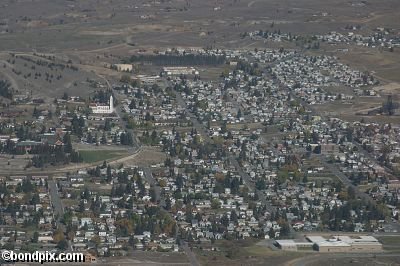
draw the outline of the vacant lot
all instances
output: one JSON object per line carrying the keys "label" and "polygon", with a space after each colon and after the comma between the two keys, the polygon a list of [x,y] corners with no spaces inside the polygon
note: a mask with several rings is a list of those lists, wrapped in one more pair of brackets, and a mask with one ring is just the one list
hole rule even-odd
{"label": "vacant lot", "polygon": [[229,266],[238,265],[285,265],[283,264],[296,258],[304,256],[304,254],[300,252],[284,252],[277,250],[273,251],[268,247],[256,245],[257,240],[248,239],[231,242],[225,240],[217,241],[215,245],[220,251],[204,251],[200,249],[194,249],[201,264],[202,265],[231,265]]}
{"label": "vacant lot", "polygon": [[400,236],[383,236],[378,238],[381,242],[383,244],[384,250],[391,253],[398,254],[400,253]]}
{"label": "vacant lot", "polygon": [[150,166],[154,164],[163,163],[165,162],[166,156],[164,152],[162,152],[160,148],[154,147],[144,146],[138,153],[134,155],[121,160],[124,165],[129,166]]}
{"label": "vacant lot", "polygon": [[17,170],[24,170],[24,169],[30,161],[32,156],[28,155],[15,155],[17,156],[1,154],[0,157],[0,169],[1,169],[6,172],[8,171]]}
{"label": "vacant lot", "polygon": [[358,254],[335,254],[337,255],[329,254],[318,255],[312,256],[293,260],[284,265],[291,266],[303,265],[312,266],[322,265],[343,266],[351,265],[362,266],[388,265],[399,265],[399,257],[395,255],[380,255]]}
{"label": "vacant lot", "polygon": [[186,254],[179,252],[180,253],[162,252],[154,252],[132,251],[128,251],[128,257],[120,258],[116,257],[108,258],[101,259],[99,262],[103,265],[163,265],[180,265],[184,266],[186,265],[190,265],[187,260]]}
{"label": "vacant lot", "polygon": [[82,150],[78,152],[81,154],[81,155],[83,159],[84,163],[89,163],[100,162],[105,160],[109,160],[116,159],[121,157],[121,158],[127,155],[127,152],[123,150]]}

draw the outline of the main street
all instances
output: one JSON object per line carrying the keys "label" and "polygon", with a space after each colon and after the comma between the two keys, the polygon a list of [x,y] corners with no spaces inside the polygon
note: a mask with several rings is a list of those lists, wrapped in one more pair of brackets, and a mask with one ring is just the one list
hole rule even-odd
{"label": "main street", "polygon": [[[50,198],[55,216],[57,219],[57,228],[60,229],[65,233],[66,231],[65,225],[62,223],[62,219],[64,215],[64,210],[63,205],[58,192],[58,188],[56,182],[52,179],[48,179],[48,187]],[[74,251],[71,243],[68,239],[68,247],[70,251]]]}
{"label": "main street", "polygon": [[198,121],[197,118],[187,106],[186,103],[179,92],[175,91],[174,91],[176,96],[176,100],[178,104],[179,105],[184,109],[186,114],[190,119],[194,128],[198,131],[197,132],[201,134],[202,138],[207,142],[212,143],[213,141],[208,134],[206,129],[205,126]]}
{"label": "main street", "polygon": [[145,167],[144,169],[143,167],[144,176],[146,180],[154,190],[155,192],[155,201],[159,203],[160,207],[165,208],[165,201],[161,194],[161,189],[157,182],[153,176],[151,169],[149,167]]}
{"label": "main street", "polygon": [[49,179],[48,182],[48,187],[50,196],[54,211],[56,217],[58,217],[57,221],[58,225],[58,226],[62,226],[62,222],[61,224],[60,222],[64,214],[64,208],[63,208],[61,200],[58,193],[58,190],[56,182],[52,179]]}
{"label": "main street", "polygon": [[[158,205],[168,213],[173,220],[175,220],[175,219],[169,211],[165,209],[166,205],[165,204],[165,199],[157,182],[154,177],[150,168],[146,167],[144,169],[143,167],[144,175],[144,176],[146,180],[151,186],[155,191],[156,197],[156,202],[158,202]],[[186,255],[189,261],[191,266],[200,266],[200,264],[197,259],[195,254],[194,253],[185,241],[181,240],[180,245],[178,245],[182,248]],[[175,238],[177,238],[178,237],[179,229],[177,225],[176,226],[176,234]]]}

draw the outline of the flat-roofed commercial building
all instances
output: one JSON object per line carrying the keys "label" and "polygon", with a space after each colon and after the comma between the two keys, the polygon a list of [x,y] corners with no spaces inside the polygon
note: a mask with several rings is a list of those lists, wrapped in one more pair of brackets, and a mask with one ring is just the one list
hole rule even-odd
{"label": "flat-roofed commercial building", "polygon": [[382,245],[375,237],[371,236],[360,236],[356,238],[352,238],[348,236],[338,236],[334,238],[336,238],[351,245],[351,251],[354,252],[378,252],[383,250]]}
{"label": "flat-roofed commercial building", "polygon": [[330,239],[326,239],[321,236],[307,236],[307,240],[313,243],[316,249],[321,252],[377,252],[382,251],[382,244],[375,238],[371,236],[361,236],[353,238],[348,236],[334,236]]}
{"label": "flat-roofed commercial building", "polygon": [[297,251],[297,247],[296,243],[292,240],[277,240],[275,241],[278,247],[283,250],[288,251]]}
{"label": "flat-roofed commercial building", "polygon": [[313,243],[309,242],[297,242],[293,240],[276,240],[275,242],[277,247],[281,249],[282,250],[291,251],[295,251],[307,249],[312,249],[313,245]]}
{"label": "flat-roofed commercial building", "polygon": [[347,252],[351,251],[351,245],[342,241],[335,239],[330,239],[321,242],[315,243],[316,249],[320,252]]}

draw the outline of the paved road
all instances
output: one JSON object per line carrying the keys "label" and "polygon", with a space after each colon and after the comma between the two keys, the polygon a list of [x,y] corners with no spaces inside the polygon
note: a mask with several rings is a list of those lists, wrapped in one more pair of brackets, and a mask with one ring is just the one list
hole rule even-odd
{"label": "paved road", "polygon": [[[249,191],[257,194],[259,200],[266,206],[267,210],[271,213],[276,211],[276,208],[267,200],[263,191],[257,190],[249,175],[243,170],[238,161],[232,152],[228,159],[235,168],[241,177],[245,185],[248,187]],[[213,143],[213,141],[208,134],[205,125],[200,123],[197,119],[195,115],[188,109],[186,103],[182,97],[180,93],[175,91],[176,99],[178,104],[183,108],[184,108],[187,114],[190,118],[192,122],[193,126],[197,131],[199,133],[204,137],[205,141]],[[296,232],[293,229],[289,223],[291,233],[293,236]]]}
{"label": "paved road", "polygon": [[58,225],[62,223],[59,223],[59,222],[64,214],[64,211],[61,200],[58,193],[58,189],[57,185],[55,181],[49,178],[48,183],[49,192],[55,215],[59,216],[58,217]]}
{"label": "paved road", "polygon": [[[320,112],[319,112],[311,105],[306,102],[290,91],[291,92],[289,92],[293,99],[295,99],[299,101],[302,105],[302,106],[306,106],[308,110],[309,110],[311,115],[321,117],[322,121],[329,122],[329,119]],[[363,146],[357,142],[353,140],[351,143],[357,147],[359,152],[372,162],[383,167],[386,171],[388,173],[392,175],[393,171],[387,167],[382,165],[378,163],[375,157],[363,148]],[[280,87],[285,87],[282,83]]]}
{"label": "paved road", "polygon": [[[66,174],[83,169],[89,169],[95,167],[104,161],[100,161],[88,164],[80,164],[72,165],[65,167],[61,169],[55,169],[51,170],[51,169],[40,170],[36,169],[28,170],[6,170],[0,169],[0,175],[47,175]],[[138,144],[138,147],[132,147],[129,152],[128,156],[118,159],[107,161],[109,165],[110,164],[119,164],[132,159],[136,157],[138,153],[142,150],[142,146]]]}
{"label": "paved road", "polygon": [[[65,234],[66,230],[65,226],[61,221],[63,217],[64,213],[64,210],[61,199],[58,192],[58,188],[56,182],[52,179],[48,179],[48,185],[50,197],[51,202],[53,207],[54,213],[57,217],[57,228],[61,229]],[[68,240],[68,247],[69,251],[73,251],[71,241]]]}
{"label": "paved road", "polygon": [[[132,134],[134,141],[133,146],[132,144],[131,152],[134,152],[141,147],[141,144],[137,137],[133,132],[133,130],[127,128],[127,122],[122,119],[124,115],[121,110],[121,106],[116,106],[115,108],[114,106],[115,113],[118,117],[119,119],[119,123],[121,127],[121,128],[125,128],[125,130]],[[102,78],[106,82],[109,89],[110,90],[112,91],[112,87],[110,83],[107,78],[102,75],[97,74],[98,77]],[[114,95],[116,99],[120,102],[122,102],[123,101],[125,96],[119,93],[115,93]]]}
{"label": "paved road", "polygon": [[194,128],[196,129],[199,134],[203,137],[205,141],[210,142],[212,143],[213,141],[210,137],[204,125],[199,122],[197,118],[187,106],[185,101],[179,92],[175,91],[174,91],[176,96],[176,100],[179,105],[183,108],[184,108],[187,116],[189,116]]}
{"label": "paved road", "polygon": [[[311,105],[299,97],[293,92],[289,90],[285,84],[281,83],[278,81],[281,89],[287,91],[289,95],[290,94],[293,99],[295,99],[300,102],[302,106],[304,106],[309,110],[311,115],[321,117],[322,121],[329,122],[329,119],[320,112],[319,112]],[[348,186],[352,185],[350,180],[341,172],[333,166],[328,164],[327,167],[330,170],[346,185]],[[361,153],[367,158],[373,162],[379,165],[380,165],[373,156],[366,151],[361,145],[353,140],[352,144],[358,147],[359,152]],[[386,167],[384,167],[385,169],[388,173],[392,173],[392,171]],[[322,160],[321,162],[326,165],[326,161]],[[274,64],[270,64],[270,67],[271,66],[276,63],[272,63]],[[355,186],[352,187],[356,188]]]}
{"label": "paved road", "polygon": [[[271,205],[266,199],[262,191],[256,190],[255,186],[250,177],[242,168],[235,157],[232,153],[229,157],[230,163],[235,167],[242,179],[244,183],[248,188],[250,192],[256,192],[259,199],[262,203],[266,205],[269,212],[273,212],[277,209]],[[190,118],[193,124],[193,126],[197,131],[199,133],[204,137],[205,141],[213,143],[213,141],[208,134],[205,126],[198,121],[196,116],[188,109],[186,103],[182,97],[180,93],[175,91],[176,98],[177,102],[181,107],[185,109],[187,114]]]}
{"label": "paved road", "polygon": [[161,194],[161,189],[157,182],[153,176],[151,169],[148,167],[144,167],[146,168],[143,168],[145,178],[150,185],[150,186],[154,188],[156,196],[156,200],[162,208],[165,208],[165,201]]}
{"label": "paved road", "polygon": [[[365,200],[369,202],[376,203],[376,202],[370,195],[363,192],[359,191],[358,187],[352,184],[351,180],[343,173],[339,171],[338,167],[334,164],[329,164],[325,158],[318,157],[321,163],[331,172],[338,177],[341,182],[347,187],[352,187],[356,193],[358,197]],[[283,83],[279,83],[282,90],[286,90],[292,97],[292,98],[297,100],[310,111],[310,114],[316,116],[320,116],[323,121],[329,122],[328,118],[319,112],[312,106],[296,95],[291,91]],[[380,165],[373,156],[366,151],[361,145],[353,140],[352,144],[358,147],[359,152],[363,154],[367,158],[375,164]],[[400,224],[391,222],[390,221],[389,225],[396,230],[400,231]],[[388,174],[393,174],[390,168],[384,167]]]}
{"label": "paved road", "polygon": [[[161,194],[161,189],[157,183],[157,182],[154,177],[150,168],[146,167],[144,168],[143,169],[145,178],[149,183],[155,190],[156,194],[156,199],[158,203],[158,205],[162,208],[170,215],[173,220],[175,220],[175,219],[169,211],[165,209],[166,204],[165,203],[165,199],[162,193]],[[191,266],[200,266],[200,265],[195,255],[190,248],[189,248],[187,243],[183,241],[181,241],[180,246],[184,251],[189,261]],[[176,230],[176,234],[175,238],[177,238],[179,230],[177,226]]]}
{"label": "paved road", "polygon": [[248,187],[249,191],[257,193],[257,195],[260,201],[265,205],[266,205],[267,210],[271,213],[276,211],[276,208],[273,206],[271,204],[266,198],[263,192],[259,190],[257,190],[249,175],[243,170],[236,158],[232,155],[229,158],[230,163],[233,165],[241,177],[245,185]]}
{"label": "paved road", "polygon": [[[376,202],[370,195],[359,190],[357,186],[353,185],[351,181],[344,173],[339,171],[337,166],[335,164],[331,164],[326,161],[326,158],[321,158],[321,156],[318,156],[319,161],[323,164],[326,169],[327,169],[332,173],[339,178],[339,179],[345,186],[353,188],[357,196],[362,199],[373,204],[376,204]],[[395,222],[390,221],[387,223],[391,229],[392,230],[396,230],[400,233],[400,224]]]}
{"label": "paved road", "polygon": [[181,246],[185,252],[188,258],[191,265],[192,266],[200,266],[200,264],[197,259],[195,255],[191,249],[188,245],[187,242],[181,241],[182,242]]}
{"label": "paved road", "polygon": [[342,172],[341,172],[335,164],[329,163],[325,160],[327,159],[322,156],[314,156],[312,157],[316,157],[325,168],[336,176],[337,176],[340,181],[347,187],[349,187],[353,188],[356,193],[357,196],[365,200],[373,202],[375,201],[367,194],[360,191],[359,190],[357,186],[353,185],[350,179]]}

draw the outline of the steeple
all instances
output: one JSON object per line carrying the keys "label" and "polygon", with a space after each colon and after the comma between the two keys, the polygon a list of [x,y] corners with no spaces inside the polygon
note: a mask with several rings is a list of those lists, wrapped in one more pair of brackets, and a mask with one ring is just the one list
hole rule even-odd
{"label": "steeple", "polygon": [[113,97],[111,94],[109,102],[110,101],[109,103],[110,111],[112,113],[114,110],[113,101]]}

